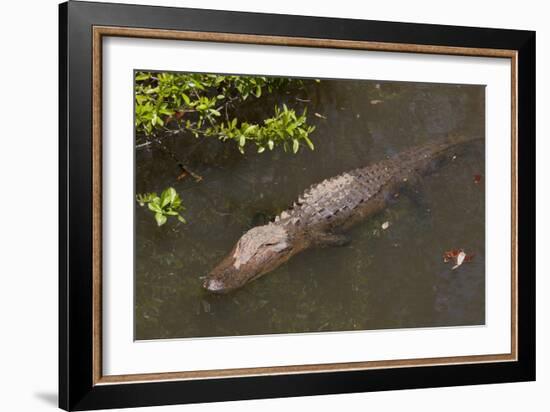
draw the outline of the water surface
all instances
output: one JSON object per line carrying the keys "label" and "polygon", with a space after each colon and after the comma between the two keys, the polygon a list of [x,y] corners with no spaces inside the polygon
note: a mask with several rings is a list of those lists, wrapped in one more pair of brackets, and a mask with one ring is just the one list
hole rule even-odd
{"label": "water surface", "polygon": [[[231,143],[222,143],[215,139],[169,138],[166,143],[194,171],[203,176],[203,182],[175,179],[180,173],[176,162],[156,147],[136,150],[136,193],[159,191],[171,185],[179,192],[186,207],[186,225],[174,221],[158,228],[150,212],[136,203],[135,339],[152,339],[446,326],[479,325],[485,323],[485,246],[484,143],[474,143],[453,161],[426,178],[413,190],[401,195],[385,211],[357,226],[350,233],[352,241],[348,246],[325,249],[312,249],[296,256],[283,266],[229,295],[219,296],[211,295],[201,289],[202,279],[231,249],[240,236],[251,227],[264,223],[286,208],[310,185],[353,168],[362,167],[408,148],[458,131],[484,135],[485,90],[483,86],[340,80],[324,80],[319,83],[307,80],[304,90],[292,90],[263,97],[243,107],[242,115],[258,120],[271,115],[274,103],[285,103],[299,111],[307,105],[309,122],[317,127],[311,137],[315,144],[315,151],[303,148],[296,156],[279,150],[258,154],[252,149],[241,155]],[[475,254],[473,261],[454,270],[441,259],[445,250],[460,248]],[[475,175],[481,175],[481,182],[474,183]],[[389,222],[389,229],[382,229],[383,222]]]}

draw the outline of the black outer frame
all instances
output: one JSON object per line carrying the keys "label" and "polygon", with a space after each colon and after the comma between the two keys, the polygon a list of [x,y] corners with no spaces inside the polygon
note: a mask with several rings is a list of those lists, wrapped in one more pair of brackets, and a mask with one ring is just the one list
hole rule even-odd
{"label": "black outer frame", "polygon": [[[66,410],[83,410],[312,395],[524,381],[535,380],[535,32],[525,31],[296,16],[70,1],[59,6],[59,280],[59,406]],[[92,25],[285,36],[514,50],[518,52],[518,221],[518,361],[338,372],[141,383],[92,385],[92,336]]]}

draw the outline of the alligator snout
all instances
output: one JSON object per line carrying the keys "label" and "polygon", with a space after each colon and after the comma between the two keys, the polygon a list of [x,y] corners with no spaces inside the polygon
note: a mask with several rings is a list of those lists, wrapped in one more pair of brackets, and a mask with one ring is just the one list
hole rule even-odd
{"label": "alligator snout", "polygon": [[219,294],[226,293],[239,288],[262,275],[274,269],[286,261],[295,253],[286,229],[280,226],[271,223],[251,229],[241,237],[233,249],[208,275],[203,284],[204,289],[210,292]]}
{"label": "alligator snout", "polygon": [[214,293],[219,293],[217,294],[225,293],[228,291],[223,282],[217,279],[209,279],[207,278],[203,283],[203,288],[209,292]]}
{"label": "alligator snout", "polygon": [[235,268],[235,260],[232,254],[229,254],[215,267],[210,271],[203,283],[203,287],[206,291],[217,294],[225,294],[244,285],[250,278],[254,274],[250,272],[250,268]]}

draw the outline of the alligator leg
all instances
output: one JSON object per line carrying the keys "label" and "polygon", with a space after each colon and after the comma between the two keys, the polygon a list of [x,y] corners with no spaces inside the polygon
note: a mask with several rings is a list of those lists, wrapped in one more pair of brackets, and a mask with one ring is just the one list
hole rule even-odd
{"label": "alligator leg", "polygon": [[394,190],[386,195],[386,200],[388,204],[394,203],[399,197],[403,196],[409,199],[414,206],[420,210],[424,210],[429,207],[425,200],[425,196],[426,188],[425,181],[419,173],[413,171],[408,173],[407,176],[402,178],[400,184],[394,188]]}
{"label": "alligator leg", "polygon": [[422,221],[425,224],[430,221],[429,217],[431,214],[431,210],[432,206],[427,195],[429,189],[423,182],[413,185],[404,187],[401,191],[403,197],[407,199],[410,205],[409,212],[415,215],[419,225]]}

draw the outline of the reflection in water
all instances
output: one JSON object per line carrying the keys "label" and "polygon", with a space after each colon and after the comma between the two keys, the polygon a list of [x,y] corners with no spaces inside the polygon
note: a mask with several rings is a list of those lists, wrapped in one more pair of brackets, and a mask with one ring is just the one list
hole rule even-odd
{"label": "reflection in water", "polygon": [[[287,104],[300,110],[307,105],[310,123],[318,126],[314,133],[315,151],[302,150],[295,156],[278,150],[257,155],[253,149],[242,156],[232,144],[222,143],[214,139],[175,138],[167,143],[205,180],[196,184],[192,179],[177,181],[179,170],[173,160],[155,148],[136,151],[136,193],[158,191],[168,186],[176,188],[186,207],[187,226],[172,221],[159,229],[148,211],[136,205],[136,278],[135,299],[136,339],[146,339],[442,326],[477,325],[485,323],[485,198],[483,181],[475,184],[473,176],[485,174],[484,142],[474,143],[454,161],[423,179],[419,185],[401,196],[382,213],[355,227],[351,232],[352,243],[343,247],[308,250],[269,274],[228,295],[212,296],[201,289],[202,277],[221,260],[245,231],[268,220],[291,204],[308,186],[352,168],[361,167],[411,147],[456,131],[484,135],[484,86],[446,85],[393,82],[324,80],[320,84],[306,81],[306,89],[265,97],[242,108],[247,117],[260,119],[271,112],[275,102]],[[443,251],[461,247],[476,254],[474,260],[454,271],[442,261]],[[382,222],[391,222],[387,230],[381,228]]]}

